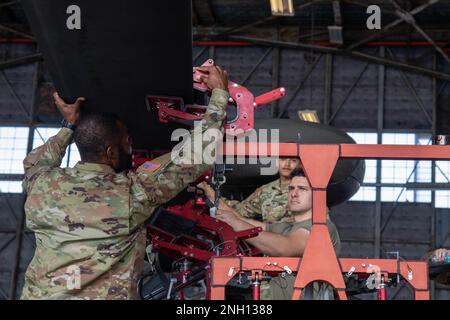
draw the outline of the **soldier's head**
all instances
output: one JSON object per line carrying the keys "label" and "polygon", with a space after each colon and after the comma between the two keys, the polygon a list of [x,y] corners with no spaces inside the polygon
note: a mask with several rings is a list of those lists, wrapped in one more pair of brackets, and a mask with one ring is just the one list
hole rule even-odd
{"label": "soldier's head", "polygon": [[292,171],[290,175],[290,179],[288,201],[289,210],[290,209],[294,215],[299,214],[305,213],[312,209],[312,190],[310,184],[305,175],[304,171],[300,168],[297,168]]}
{"label": "soldier's head", "polygon": [[123,121],[116,115],[109,113],[88,112],[81,115],[74,133],[74,140],[80,153],[81,161],[88,162],[110,165],[116,172],[121,172],[131,168],[132,160],[131,139],[127,128]]}
{"label": "soldier's head", "polygon": [[289,179],[290,175],[294,169],[298,168],[301,166],[299,158],[280,157],[277,162],[278,170],[280,177],[285,179]]}

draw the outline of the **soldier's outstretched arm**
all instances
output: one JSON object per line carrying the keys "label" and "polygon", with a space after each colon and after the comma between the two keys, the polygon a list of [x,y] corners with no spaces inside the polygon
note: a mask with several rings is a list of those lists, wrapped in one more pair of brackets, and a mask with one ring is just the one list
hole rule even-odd
{"label": "soldier's outstretched arm", "polygon": [[[174,197],[191,183],[198,179],[198,177],[213,166],[214,157],[205,160],[203,156],[215,153],[205,152],[207,149],[212,150],[215,145],[223,140],[223,127],[226,117],[226,107],[228,103],[229,95],[226,89],[226,82],[223,86],[219,86],[213,90],[207,110],[203,119],[200,123],[201,129],[195,129],[191,132],[190,136],[185,138],[182,144],[171,153],[166,154],[150,162],[145,163],[139,167],[136,173],[130,175],[133,182],[132,188],[133,198],[133,225],[137,225],[145,221],[152,213],[156,207],[168,201]],[[224,71],[218,70],[219,74],[224,75]],[[195,144],[194,141],[201,141],[201,144]],[[210,72],[210,78],[214,75]],[[201,146],[201,148],[196,148],[196,146]]]}
{"label": "soldier's outstretched arm", "polygon": [[230,212],[234,213],[235,217],[242,221],[246,222],[247,223],[256,227],[261,227],[264,231],[266,228],[266,223],[256,220],[242,216],[242,214],[232,207],[228,205],[225,201],[221,200],[220,203],[220,208],[221,210]]}
{"label": "soldier's outstretched arm", "polygon": [[[251,219],[262,215],[261,208],[260,192],[261,192],[259,187],[256,191],[243,201],[241,202],[234,200],[229,200],[221,196],[220,203],[221,208],[227,210],[232,209],[239,213],[242,217]],[[196,186],[203,190],[210,201],[214,201],[215,195],[214,189],[205,182],[203,182]]]}
{"label": "soldier's outstretched arm", "polygon": [[[29,153],[23,162],[25,173],[25,177],[23,183],[24,190],[28,193],[30,191],[34,181],[42,174],[61,165],[62,158],[64,157],[67,146],[72,142],[73,130],[66,128],[62,128],[58,133],[58,134],[52,137],[43,145],[35,149]],[[67,122],[74,125],[77,123],[80,112],[81,104],[84,100],[84,98],[78,98],[74,104],[66,104],[55,91],[54,95],[55,103],[61,113]]]}
{"label": "soldier's outstretched arm", "polygon": [[302,255],[309,235],[309,231],[305,229],[298,229],[293,231],[286,235],[279,234],[267,231],[268,227],[267,224],[247,219],[240,217],[232,211],[219,209],[217,213],[216,218],[228,224],[236,231],[242,231],[250,229],[256,226],[262,227],[264,231],[256,237],[244,240],[257,248],[263,253],[270,256],[297,257]]}

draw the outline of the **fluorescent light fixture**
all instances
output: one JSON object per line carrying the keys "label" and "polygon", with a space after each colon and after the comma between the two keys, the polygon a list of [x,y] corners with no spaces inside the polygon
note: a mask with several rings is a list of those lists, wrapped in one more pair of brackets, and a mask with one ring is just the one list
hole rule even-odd
{"label": "fluorescent light fixture", "polygon": [[293,0],[270,0],[272,15],[277,16],[294,16],[295,14],[293,4]]}
{"label": "fluorescent light fixture", "polygon": [[314,110],[300,110],[299,112],[298,110],[298,115],[301,121],[311,122],[320,123],[320,121],[316,111]]}

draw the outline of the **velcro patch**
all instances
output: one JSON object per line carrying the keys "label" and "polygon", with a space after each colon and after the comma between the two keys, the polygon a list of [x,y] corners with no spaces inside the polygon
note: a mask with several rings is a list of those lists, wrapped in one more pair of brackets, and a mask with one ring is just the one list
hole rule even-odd
{"label": "velcro patch", "polygon": [[157,170],[161,165],[160,163],[145,162],[142,166],[143,170],[144,170],[148,172],[153,172]]}

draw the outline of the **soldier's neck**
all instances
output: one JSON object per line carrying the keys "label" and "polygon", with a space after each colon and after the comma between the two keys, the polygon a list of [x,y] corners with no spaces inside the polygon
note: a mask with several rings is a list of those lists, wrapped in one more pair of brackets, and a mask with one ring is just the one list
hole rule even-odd
{"label": "soldier's neck", "polygon": [[290,179],[285,177],[280,176],[280,184],[285,185],[290,183]]}
{"label": "soldier's neck", "polygon": [[309,210],[305,212],[293,212],[295,222],[300,222],[312,219],[312,210]]}

